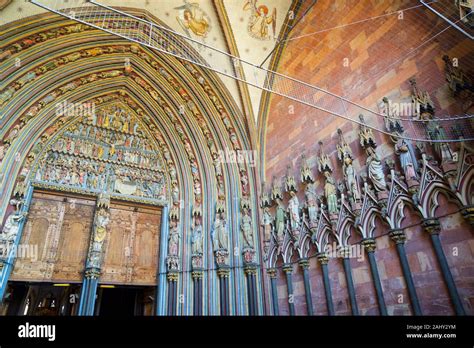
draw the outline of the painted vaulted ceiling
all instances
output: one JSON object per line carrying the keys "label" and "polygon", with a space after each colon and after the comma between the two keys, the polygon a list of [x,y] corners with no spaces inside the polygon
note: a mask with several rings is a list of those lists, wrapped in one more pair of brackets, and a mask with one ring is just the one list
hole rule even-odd
{"label": "painted vaulted ceiling", "polygon": [[[267,67],[271,61],[269,57],[275,46],[281,31],[285,29],[284,23],[291,6],[292,0],[141,0],[103,0],[98,2],[113,7],[143,9],[160,20],[172,29],[193,39],[234,55],[256,65]],[[238,106],[253,128],[257,123],[261,94],[261,90],[238,82],[225,76],[220,76]],[[24,0],[0,0],[0,25],[46,11]],[[213,57],[211,52],[206,52],[205,59],[212,65],[213,59],[218,59],[217,54]],[[252,71],[244,71],[247,79],[251,76]]]}

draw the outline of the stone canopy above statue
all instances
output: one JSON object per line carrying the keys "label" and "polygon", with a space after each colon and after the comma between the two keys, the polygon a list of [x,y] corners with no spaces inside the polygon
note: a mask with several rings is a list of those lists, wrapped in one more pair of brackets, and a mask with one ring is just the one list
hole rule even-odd
{"label": "stone canopy above statue", "polygon": [[51,142],[39,162],[39,166],[34,176],[34,184],[52,186],[65,191],[87,191],[93,193],[107,192],[112,195],[127,197],[137,197],[161,201],[166,201],[166,184],[161,156],[154,141],[148,135],[139,119],[127,108],[119,104],[101,106],[96,112],[93,107],[70,124]]}

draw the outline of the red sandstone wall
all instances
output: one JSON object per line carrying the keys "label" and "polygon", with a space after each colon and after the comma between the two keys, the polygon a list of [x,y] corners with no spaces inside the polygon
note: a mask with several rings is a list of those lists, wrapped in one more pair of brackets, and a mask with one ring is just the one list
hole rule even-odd
{"label": "red sandstone wall", "polygon": [[[303,22],[295,28],[290,37],[295,37],[319,31],[323,32],[289,42],[279,63],[278,71],[329,90],[374,109],[384,95],[395,101],[410,97],[411,90],[408,80],[415,76],[420,89],[429,91],[439,113],[460,113],[460,102],[452,97],[445,82],[443,54],[458,58],[461,67],[474,67],[474,44],[452,28],[424,44],[411,55],[407,53],[445,28],[446,24],[427,10],[420,8],[404,12],[404,19],[400,20],[394,15],[368,21],[342,29],[323,31],[336,26],[418,5],[418,1],[341,1],[319,0]],[[336,155],[336,129],[340,127],[358,160],[354,162],[356,170],[365,170],[365,156],[358,142],[358,126],[273,94],[269,104],[264,143],[265,149],[265,182],[270,185],[272,176],[284,177],[288,163],[298,179],[302,152],[306,153],[322,194],[322,180],[316,170],[316,158],[319,140],[324,141],[324,149],[331,156],[336,180],[342,180],[341,166]],[[406,251],[424,314],[454,314],[427,232],[418,225],[407,229]],[[471,228],[458,213],[441,219],[442,229],[441,240],[466,311],[472,314],[474,297],[474,241]],[[386,234],[388,228],[379,221],[376,256],[389,314],[411,314],[411,308],[395,245]],[[378,308],[368,262],[366,257],[363,261],[351,260],[358,304],[361,314],[378,314]],[[332,259],[328,264],[336,314],[350,314],[350,306],[341,259]],[[312,258],[310,265],[310,272],[314,312],[317,316],[327,314],[320,265]],[[293,278],[297,314],[306,315],[306,306],[301,268],[295,264]],[[280,271],[278,279],[278,290],[280,314],[288,314],[287,291],[284,273]],[[377,134],[380,154],[385,158],[393,153],[393,146],[384,135]],[[408,211],[404,227],[419,223],[420,219]],[[349,67],[343,67],[344,57],[349,59]],[[354,234],[350,243],[359,241],[360,237]],[[298,197],[303,203],[304,195],[301,189]],[[458,256],[453,256],[453,248],[458,248]]]}

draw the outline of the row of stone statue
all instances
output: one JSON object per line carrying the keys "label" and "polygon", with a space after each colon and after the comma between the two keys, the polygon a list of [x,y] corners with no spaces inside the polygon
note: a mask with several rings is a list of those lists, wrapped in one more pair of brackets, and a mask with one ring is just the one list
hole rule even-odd
{"label": "row of stone statue", "polygon": [[162,176],[161,171],[126,166],[122,163],[116,163],[104,162],[93,159],[75,156],[54,151],[49,151],[44,162],[51,165],[56,166],[65,167],[74,170],[90,171],[96,174],[103,174],[106,168],[110,171],[111,174],[126,176],[133,179],[155,180]]}
{"label": "row of stone statue", "polygon": [[148,197],[162,200],[166,199],[165,192],[165,185],[163,175],[159,173],[150,171],[144,171],[108,164],[96,163],[89,161],[83,166],[76,164],[71,167],[50,163],[41,168],[36,172],[35,179],[38,182],[43,182],[51,184],[58,184],[86,190],[105,191],[111,193],[116,193],[142,197]]}
{"label": "row of stone statue", "polygon": [[101,128],[90,123],[86,120],[75,124],[69,128],[66,134],[93,140],[101,141],[108,144],[113,144],[116,146],[122,146],[144,150],[151,150],[150,145],[146,143],[146,139],[141,135],[140,128],[137,128],[137,132],[129,134],[110,129]]}
{"label": "row of stone statue", "polygon": [[[366,188],[372,191],[380,202],[388,199],[388,187],[382,159],[378,153],[377,144],[372,129],[366,126],[364,117],[360,115],[359,143],[366,153],[366,174],[359,175],[353,165],[354,155],[341,130],[338,129],[339,142],[336,146],[338,158],[342,166],[343,180],[337,183],[333,176],[334,171],[330,158],[325,152],[321,140],[319,144],[319,152],[317,160],[317,166],[324,179],[324,188],[322,194],[318,197],[315,178],[306,158],[303,153],[300,174],[301,183],[304,185],[305,203],[302,208],[297,196],[298,186],[289,166],[285,178],[285,190],[289,195],[287,207],[283,206],[283,195],[280,181],[274,177],[270,197],[263,186],[262,190],[261,203],[263,209],[263,221],[264,239],[268,243],[273,235],[277,243],[281,243],[287,230],[297,234],[303,223],[302,218],[304,210],[310,230],[317,225],[318,219],[318,206],[324,206],[331,220],[337,220],[339,209],[338,193],[342,193],[347,197],[353,211],[356,215],[362,209],[363,186],[361,181],[368,182]],[[401,178],[405,180],[407,186],[410,190],[419,186],[420,172],[415,146],[404,137],[404,129],[398,116],[393,110],[388,99],[384,97],[382,112],[384,117],[387,130],[390,134],[402,173]],[[452,169],[457,160],[457,155],[449,143],[440,141],[446,138],[443,129],[434,117],[434,106],[429,98],[425,98],[426,102],[421,109],[420,117],[426,122],[428,135],[431,139],[439,141],[433,143],[432,147],[434,156],[439,160],[440,166],[445,173]],[[413,87],[413,99],[420,95],[429,96],[426,92],[420,93],[414,80],[410,80]],[[426,152],[426,144],[416,144],[422,154]],[[386,162],[393,167],[394,161],[387,158]],[[275,206],[274,215],[270,211],[271,206]]]}
{"label": "row of stone statue", "polygon": [[78,138],[62,137],[58,141],[54,146],[54,150],[67,153],[73,155],[81,155],[98,159],[119,162],[124,162],[130,165],[134,165],[149,168],[159,168],[160,166],[159,158],[154,152],[146,152],[139,150],[130,151],[129,149],[122,147],[117,147],[113,144],[109,145],[100,144],[82,139]]}
{"label": "row of stone statue", "polygon": [[[218,266],[227,265],[229,252],[229,235],[225,210],[220,209],[218,204],[213,225],[211,229],[211,238],[212,246]],[[204,240],[201,211],[196,208],[193,212],[192,227],[191,225],[192,233],[191,239],[192,263],[193,269],[199,269],[202,267],[203,245]],[[242,236],[244,257],[252,250],[252,257],[246,259],[247,263],[253,261],[254,245],[254,238],[252,220],[249,207],[244,198],[242,206],[242,214],[240,222],[240,231]],[[168,241],[168,252],[167,261],[169,270],[177,270],[179,257],[178,258],[180,237],[177,218],[170,218],[170,225]]]}
{"label": "row of stone statue", "polygon": [[137,136],[112,132],[105,130],[100,131],[100,129],[96,132],[96,128],[92,127],[92,131],[81,129],[83,125],[81,122],[79,125],[73,125],[74,129],[68,131],[60,138],[56,142],[53,147],[54,150],[76,155],[81,155],[105,160],[118,161],[123,161],[129,164],[152,168],[157,168],[160,166],[159,157],[147,141]]}

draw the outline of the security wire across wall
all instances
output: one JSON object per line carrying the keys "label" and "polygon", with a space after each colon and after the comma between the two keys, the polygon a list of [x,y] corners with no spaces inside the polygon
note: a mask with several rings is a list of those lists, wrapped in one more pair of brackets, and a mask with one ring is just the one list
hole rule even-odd
{"label": "security wire across wall", "polygon": [[[432,123],[422,119],[413,119],[413,117],[400,117],[398,113],[375,111],[321,88],[248,62],[240,58],[176,32],[171,29],[93,1],[83,0],[31,0],[32,3],[52,12],[123,38],[208,69],[220,74],[245,83],[251,86],[279,95],[319,110],[322,115],[329,114],[360,124],[364,123],[369,128],[382,133],[415,141],[426,142],[453,142],[474,140],[473,115],[461,115],[436,119],[437,126],[443,130],[435,137],[431,136]],[[213,58],[211,63],[201,57],[208,56],[210,52]],[[452,26],[449,26],[430,39],[433,39]],[[363,121],[358,117],[364,115]]]}
{"label": "security wire across wall", "polygon": [[468,13],[472,11],[471,8],[473,6],[469,0],[457,0],[455,5],[453,0],[439,0],[435,1],[423,0],[419,0],[424,6],[458,30],[472,40],[474,40],[474,27],[469,23],[473,22],[474,13]]}

